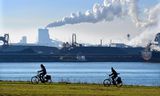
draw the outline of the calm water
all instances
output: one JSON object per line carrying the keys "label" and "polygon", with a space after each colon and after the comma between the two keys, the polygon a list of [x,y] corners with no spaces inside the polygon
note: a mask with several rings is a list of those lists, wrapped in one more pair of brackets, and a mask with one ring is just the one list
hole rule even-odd
{"label": "calm water", "polygon": [[[120,63],[114,62],[116,63],[111,62],[107,62],[93,63],[95,62],[89,63],[48,63],[44,62],[43,64],[45,65],[48,72],[48,74],[52,75],[54,83],[55,82],[63,81],[78,82],[97,83],[102,83],[104,79],[108,77],[108,74],[110,74],[110,68],[113,67],[119,72],[124,84],[131,85],[136,85],[155,86],[160,86],[160,63],[123,63],[125,62]],[[40,64],[42,63],[0,63],[0,80],[11,80],[26,81],[30,81],[30,79],[32,76],[36,75],[36,73],[40,68]]]}

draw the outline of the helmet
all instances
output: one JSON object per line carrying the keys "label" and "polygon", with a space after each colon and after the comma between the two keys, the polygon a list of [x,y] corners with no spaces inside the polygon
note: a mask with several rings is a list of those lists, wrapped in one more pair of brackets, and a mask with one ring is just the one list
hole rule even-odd
{"label": "helmet", "polygon": [[45,65],[42,64],[39,66],[43,67]]}
{"label": "helmet", "polygon": [[112,70],[114,70],[112,66],[111,69]]}

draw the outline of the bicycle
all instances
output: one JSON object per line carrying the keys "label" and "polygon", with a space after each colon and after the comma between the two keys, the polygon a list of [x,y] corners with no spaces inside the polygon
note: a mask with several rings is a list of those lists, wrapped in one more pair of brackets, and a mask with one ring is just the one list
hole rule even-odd
{"label": "bicycle", "polygon": [[37,72],[37,75],[32,77],[31,78],[31,83],[33,84],[37,84],[41,82],[42,83],[51,83],[52,82],[51,75],[46,75],[42,78],[39,74],[39,72]]}
{"label": "bicycle", "polygon": [[[120,87],[124,84],[123,83],[121,79],[122,78],[118,76],[113,80],[115,81],[113,81],[111,76],[109,74],[109,78],[104,80],[103,83],[104,86],[116,85],[116,87]],[[118,72],[118,74],[119,74],[119,73]]]}

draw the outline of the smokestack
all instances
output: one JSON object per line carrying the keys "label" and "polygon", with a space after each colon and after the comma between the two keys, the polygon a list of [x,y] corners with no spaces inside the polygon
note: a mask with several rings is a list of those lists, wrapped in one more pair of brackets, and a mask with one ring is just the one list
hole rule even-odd
{"label": "smokestack", "polygon": [[78,44],[77,43],[76,38],[77,40],[76,35],[77,34],[72,34],[72,45]]}
{"label": "smokestack", "polygon": [[103,44],[103,40],[101,38],[100,42],[100,46],[104,45]]}

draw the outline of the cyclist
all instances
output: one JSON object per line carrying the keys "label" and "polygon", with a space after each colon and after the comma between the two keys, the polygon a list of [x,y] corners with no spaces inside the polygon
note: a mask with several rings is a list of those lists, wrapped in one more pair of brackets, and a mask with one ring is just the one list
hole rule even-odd
{"label": "cyclist", "polygon": [[41,69],[42,70],[38,71],[40,76],[40,78],[43,82],[44,81],[44,77],[47,73],[45,66],[42,64],[40,65]]}
{"label": "cyclist", "polygon": [[108,76],[111,76],[113,84],[115,84],[115,79],[118,75],[118,74],[113,68],[112,66],[111,69],[112,73]]}

